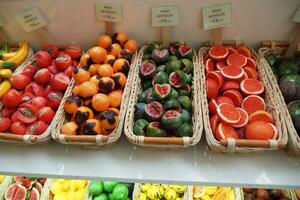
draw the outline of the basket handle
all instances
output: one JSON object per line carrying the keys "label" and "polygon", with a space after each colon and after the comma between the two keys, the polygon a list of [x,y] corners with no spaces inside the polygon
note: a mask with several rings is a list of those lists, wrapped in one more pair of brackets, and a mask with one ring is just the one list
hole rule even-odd
{"label": "basket handle", "polygon": [[[231,46],[236,47],[243,46],[246,44],[242,41],[236,40],[225,40],[227,41],[223,41],[222,44],[224,46]],[[215,43],[214,42],[206,41],[208,42],[204,42],[204,46],[207,47],[211,47],[215,46]]]}
{"label": "basket handle", "polygon": [[[270,141],[266,140],[254,140],[240,139],[236,139],[235,142],[235,146],[240,147],[258,148],[270,148]],[[280,141],[277,141],[277,146],[280,150],[285,148],[285,146],[287,145]],[[226,147],[228,146],[228,140],[226,139],[222,139],[220,144]]]}
{"label": "basket handle", "polygon": [[162,137],[144,137],[144,144],[148,144],[161,145],[177,145],[184,146],[186,143],[191,144],[193,143],[193,139],[190,137],[188,137],[188,142],[187,142],[182,138],[178,138]]}
{"label": "basket handle", "polygon": [[278,47],[287,47],[289,46],[289,42],[287,41],[262,41],[260,45],[262,47],[269,47],[269,49],[272,45],[272,42],[275,42],[275,46]]}
{"label": "basket handle", "polygon": [[13,142],[13,141],[29,143],[36,143],[38,139],[38,136],[36,135],[19,135],[8,133],[1,133],[0,135],[0,139],[11,141]]}
{"label": "basket handle", "polygon": [[[65,143],[66,142],[89,142],[96,143],[96,136],[94,135],[68,135],[60,134],[63,135]],[[104,144],[105,143],[108,141],[108,136],[104,135],[101,135],[101,140]]]}

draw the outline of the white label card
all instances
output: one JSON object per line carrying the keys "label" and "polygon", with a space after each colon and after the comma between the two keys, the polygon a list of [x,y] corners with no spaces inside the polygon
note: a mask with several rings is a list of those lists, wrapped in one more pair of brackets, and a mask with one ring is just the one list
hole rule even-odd
{"label": "white label card", "polygon": [[293,17],[292,21],[297,22],[299,23],[300,21],[300,5],[297,9],[297,10]]}
{"label": "white label card", "polygon": [[38,8],[33,8],[31,9],[19,12],[16,17],[21,26],[25,31],[26,32],[31,32],[43,27],[46,26],[47,23],[46,22],[42,16]]}
{"label": "white label card", "polygon": [[121,2],[117,1],[104,2],[100,0],[95,0],[95,2],[96,16],[97,20],[109,22],[122,22],[122,7],[123,7]]}
{"label": "white label card", "polygon": [[152,7],[152,26],[155,27],[174,26],[178,26],[179,24],[180,19],[179,6],[160,6],[158,7]]}
{"label": "white label card", "polygon": [[230,3],[227,3],[223,4],[219,4],[203,8],[202,10],[203,18],[203,26],[204,30],[206,30],[223,27],[227,26],[231,24],[232,24],[232,4]]}

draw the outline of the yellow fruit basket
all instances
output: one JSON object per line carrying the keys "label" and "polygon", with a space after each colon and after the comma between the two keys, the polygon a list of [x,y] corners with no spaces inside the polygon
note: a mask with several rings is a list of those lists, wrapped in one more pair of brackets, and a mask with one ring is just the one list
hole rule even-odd
{"label": "yellow fruit basket", "polygon": [[190,194],[190,190],[189,186],[177,185],[158,184],[142,183],[143,184],[136,183],[134,187],[133,196],[132,195],[132,200],[155,200],[153,199],[160,200],[189,200],[191,199]]}
{"label": "yellow fruit basket", "polygon": [[191,186],[190,189],[190,194],[191,200],[220,200],[224,199],[229,200],[241,200],[241,192],[240,188],[227,187],[207,186]]}
{"label": "yellow fruit basket", "polygon": [[286,42],[280,41],[265,41],[261,42],[261,47],[258,51],[260,58],[259,57],[260,64],[262,68],[268,76],[267,77],[271,83],[271,85],[273,89],[276,94],[279,105],[280,108],[285,117],[285,126],[286,126],[289,137],[288,144],[288,149],[291,153],[296,155],[300,155],[300,138],[295,128],[282,94],[275,76],[274,75],[271,68],[268,63],[265,57],[266,54],[271,53],[278,57],[283,57],[289,46],[290,45]]}

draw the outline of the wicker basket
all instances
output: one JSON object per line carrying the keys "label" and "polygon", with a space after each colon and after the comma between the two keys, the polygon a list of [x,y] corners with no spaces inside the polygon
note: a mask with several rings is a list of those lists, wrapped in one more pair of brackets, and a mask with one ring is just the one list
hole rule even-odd
{"label": "wicker basket", "polygon": [[[234,190],[235,196],[235,200],[242,200],[242,195],[241,191],[242,192],[241,188],[233,188]],[[189,200],[193,200],[193,186],[189,186]]]}
{"label": "wicker basket", "polygon": [[268,63],[264,57],[267,53],[272,53],[277,56],[279,57],[283,57],[288,47],[288,45],[283,45],[288,43],[280,42],[275,43],[277,42],[271,41],[273,42],[262,42],[262,44],[270,43],[270,46],[265,47],[261,47],[258,51],[258,52],[260,56],[260,64],[263,69],[268,76],[268,78],[274,91],[277,95],[277,99],[280,106],[281,112],[284,114],[285,118],[285,125],[289,135],[288,148],[288,149],[291,154],[300,155],[300,138],[295,128],[287,107],[276,79]]}
{"label": "wicker basket", "polygon": [[[11,143],[26,144],[31,144],[44,143],[49,141],[51,137],[50,136],[51,126],[53,122],[52,122],[44,133],[40,135],[19,135],[8,133],[0,133],[0,141],[5,142]],[[30,50],[26,60],[25,59],[24,63],[19,66],[14,72],[14,74],[17,74],[22,72],[27,65],[27,64],[31,64],[34,63],[33,51],[31,48]],[[2,109],[2,105],[0,102],[0,112]]]}
{"label": "wicker basket", "polygon": [[[297,200],[297,197],[293,195],[293,190],[283,190],[283,195],[289,199],[292,200]],[[240,188],[241,199],[239,200],[244,200],[244,195],[243,188]]]}
{"label": "wicker basket", "polygon": [[[198,63],[198,59],[196,53],[194,53],[193,59],[194,69],[193,74],[194,74],[192,87],[193,93],[192,99],[193,111],[192,115],[193,131],[193,136],[191,137],[174,138],[166,137],[154,137],[136,136],[133,132],[134,118],[135,104],[137,103],[138,97],[142,89],[141,84],[141,80],[139,76],[139,68],[137,66],[134,73],[134,79],[131,86],[132,93],[131,91],[130,99],[126,116],[125,123],[124,131],[126,136],[130,142],[137,145],[146,147],[165,148],[169,149],[178,148],[182,148],[192,146],[196,144],[200,141],[202,133],[203,126],[202,122],[202,118],[200,106],[200,98],[199,77],[200,73]],[[144,46],[140,51],[138,56],[138,60],[136,65],[138,66],[141,64],[144,53],[146,46]]]}
{"label": "wicker basket", "polygon": [[114,143],[118,140],[121,135],[123,129],[123,125],[129,99],[129,96],[131,88],[131,84],[133,77],[133,72],[136,67],[136,60],[137,56],[134,55],[129,71],[125,88],[123,92],[122,100],[121,105],[119,117],[119,122],[114,131],[108,136],[104,135],[76,135],[74,136],[61,134],[61,128],[66,121],[67,123],[67,116],[65,112],[63,107],[67,97],[72,95],[72,90],[76,82],[72,79],[70,86],[65,93],[64,97],[61,102],[56,114],[57,116],[53,122],[52,137],[55,140],[59,143],[63,144],[80,145],[86,147],[91,147],[93,148],[108,145]]}
{"label": "wicker basket", "polygon": [[295,190],[289,190],[290,194],[290,198],[293,200],[299,200],[296,194]]}
{"label": "wicker basket", "polygon": [[[206,138],[209,145],[214,151],[222,152],[227,153],[241,153],[260,152],[268,150],[276,150],[285,148],[288,138],[284,124],[284,118],[280,112],[279,106],[276,99],[275,95],[265,74],[260,65],[257,66],[260,79],[263,83],[265,87],[265,97],[267,109],[274,117],[276,122],[276,126],[279,132],[278,140],[269,140],[265,141],[259,140],[253,140],[239,139],[237,140],[229,138],[230,139],[225,139],[220,142],[216,140],[212,132],[209,121],[209,114],[206,87],[205,69],[203,57],[208,53],[209,48],[204,47],[199,50],[199,56],[201,76],[200,79],[201,79],[202,97],[202,107],[203,113],[204,127],[206,134]],[[258,65],[258,55],[252,50],[253,56]]]}
{"label": "wicker basket", "polygon": [[[4,181],[0,186],[0,200],[4,200],[5,193],[7,188],[12,184],[14,183],[14,180],[12,176],[7,176]],[[48,178],[44,185],[42,191],[40,195],[40,200],[42,199],[42,195],[43,197],[45,192],[46,193],[49,189],[49,187],[47,187]],[[4,184],[3,186],[1,185]]]}
{"label": "wicker basket", "polygon": [[[137,200],[138,197],[140,193],[140,185],[142,184],[136,183],[135,183],[133,192],[132,196],[132,200]],[[188,187],[184,194],[183,199],[184,200],[190,200],[191,190],[189,185]]]}

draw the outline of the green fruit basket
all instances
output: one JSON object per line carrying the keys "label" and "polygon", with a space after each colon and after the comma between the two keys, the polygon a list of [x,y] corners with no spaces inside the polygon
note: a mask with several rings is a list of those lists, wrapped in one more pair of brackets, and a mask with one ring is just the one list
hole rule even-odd
{"label": "green fruit basket", "polygon": [[[201,74],[200,78],[201,82],[201,89],[202,87],[201,96],[203,115],[204,127],[208,144],[212,150],[219,152],[228,153],[250,153],[284,149],[287,143],[288,138],[286,128],[284,124],[284,116],[280,113],[280,109],[275,95],[269,81],[266,76],[265,72],[262,67],[259,63],[259,57],[255,51],[248,47],[251,51],[252,57],[257,64],[258,74],[260,80],[263,84],[265,88],[265,92],[264,99],[266,103],[266,110],[270,112],[274,118],[276,127],[278,131],[278,138],[276,139],[265,140],[235,139],[231,138],[223,139],[220,141],[217,140],[214,135],[212,129],[210,125],[210,119],[207,96],[207,89],[205,68],[204,59],[208,53],[209,47],[204,47],[199,50],[198,55]],[[224,46],[237,47],[243,46],[243,44],[240,44],[235,41],[230,41],[223,44]],[[205,46],[214,46],[210,43]]]}
{"label": "green fruit basket", "polygon": [[280,109],[284,116],[285,125],[288,133],[289,138],[288,143],[288,149],[289,153],[296,155],[300,155],[300,138],[294,126],[293,121],[290,115],[283,96],[278,84],[277,80],[270,66],[265,58],[265,54],[271,53],[278,57],[278,58],[282,58],[287,50],[289,44],[285,42],[265,41],[261,43],[261,48],[259,48],[258,52],[260,57],[259,60],[260,64],[262,68],[268,76],[267,76],[276,95],[277,99]]}
{"label": "green fruit basket", "polygon": [[[135,111],[138,100],[143,88],[142,81],[139,75],[140,66],[141,66],[143,57],[147,49],[147,44],[139,52],[135,70],[134,72],[134,80],[132,80],[131,89],[131,94],[129,99],[127,112],[126,114],[124,130],[126,136],[131,143],[139,146],[156,148],[173,149],[185,148],[188,147],[193,146],[199,142],[201,138],[203,128],[202,119],[200,100],[200,90],[199,86],[200,84],[199,75],[200,75],[198,63],[198,59],[196,53],[192,49],[192,57],[193,69],[192,73],[193,73],[191,88],[191,105],[192,103],[191,110],[192,119],[191,122],[191,128],[192,136],[174,137],[168,137],[162,136],[162,134],[153,136],[150,134],[147,136],[143,134],[135,135],[134,133],[135,115]],[[158,123],[157,119],[150,123]],[[172,73],[171,71],[166,73]],[[181,131],[183,135],[184,131]],[[171,99],[173,98],[171,94]],[[171,123],[170,127],[173,125]],[[166,133],[164,130],[162,132]],[[164,71],[165,69],[161,70]],[[149,102],[146,103],[150,104]],[[160,121],[163,122],[163,120]]]}

